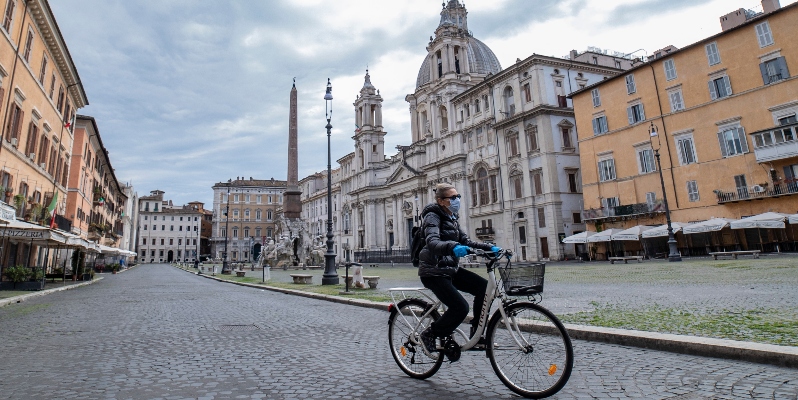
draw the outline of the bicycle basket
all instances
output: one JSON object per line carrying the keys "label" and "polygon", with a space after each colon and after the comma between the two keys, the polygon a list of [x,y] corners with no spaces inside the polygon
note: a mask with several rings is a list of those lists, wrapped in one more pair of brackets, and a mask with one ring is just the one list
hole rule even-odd
{"label": "bicycle basket", "polygon": [[526,296],[541,293],[543,290],[545,267],[545,263],[531,263],[527,264],[522,264],[510,265],[499,269],[504,289],[507,295],[514,296]]}

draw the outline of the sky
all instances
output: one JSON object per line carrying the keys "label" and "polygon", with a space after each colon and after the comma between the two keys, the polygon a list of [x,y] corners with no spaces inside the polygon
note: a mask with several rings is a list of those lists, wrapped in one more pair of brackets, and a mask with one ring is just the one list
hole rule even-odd
{"label": "sky", "polygon": [[[328,77],[333,86],[332,163],[354,150],[354,103],[368,67],[372,82],[382,95],[386,156],[394,155],[396,146],[411,143],[409,106],[403,98],[414,91],[417,74],[426,54],[425,48],[440,19],[441,0],[240,0],[218,1],[174,0],[49,0],[90,102],[78,113],[95,117],[118,181],[132,183],[140,197],[157,188],[177,205],[199,200],[212,205],[213,184],[237,177],[286,180],[287,172],[289,94],[295,77],[298,93],[298,116],[299,179],[328,168],[324,95]],[[756,9],[761,5],[755,0],[466,0],[469,30],[492,49],[504,68],[535,53],[563,58],[572,50],[585,51],[590,46],[642,56],[669,45],[683,47],[720,32],[719,17],[740,8]],[[781,0],[782,7],[798,0]]]}

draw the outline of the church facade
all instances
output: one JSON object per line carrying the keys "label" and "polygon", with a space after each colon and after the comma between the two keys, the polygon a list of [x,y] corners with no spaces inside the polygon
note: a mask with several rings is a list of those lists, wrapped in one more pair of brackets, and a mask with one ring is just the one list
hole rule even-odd
{"label": "church facade", "polygon": [[[504,69],[491,49],[473,36],[468,28],[466,7],[456,0],[451,0],[443,8],[439,25],[426,47],[427,52],[418,74],[415,92],[406,96],[411,122],[411,143],[397,147],[398,152],[386,158],[384,148],[386,132],[382,122],[382,99],[367,71],[363,87],[354,104],[358,129],[353,136],[354,151],[339,159],[337,169],[333,170],[333,228],[339,261],[350,251],[401,249],[409,247],[410,232],[424,206],[434,200],[433,186],[441,182],[450,182],[463,194],[460,224],[470,237],[514,249],[518,261],[574,257],[581,249],[560,244],[560,238],[583,231],[581,182],[578,145],[572,103],[565,97],[571,92],[620,73],[622,69],[581,61],[572,55],[570,59],[533,55]],[[326,233],[326,174],[326,170],[301,180],[303,218],[311,224],[313,233]]]}

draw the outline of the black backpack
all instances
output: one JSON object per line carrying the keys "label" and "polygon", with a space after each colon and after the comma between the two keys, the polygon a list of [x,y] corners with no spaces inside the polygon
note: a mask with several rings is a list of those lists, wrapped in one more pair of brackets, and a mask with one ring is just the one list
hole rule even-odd
{"label": "black backpack", "polygon": [[419,266],[419,257],[422,250],[426,245],[424,230],[424,223],[420,226],[414,226],[411,231],[411,242],[410,246],[411,252],[411,260],[414,266],[417,267]]}

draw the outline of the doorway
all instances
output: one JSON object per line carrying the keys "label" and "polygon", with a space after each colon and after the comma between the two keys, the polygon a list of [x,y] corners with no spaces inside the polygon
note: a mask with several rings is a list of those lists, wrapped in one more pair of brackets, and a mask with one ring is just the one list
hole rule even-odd
{"label": "doorway", "polygon": [[171,250],[169,250],[167,254],[167,262],[169,263],[173,262],[174,256],[174,252]]}

